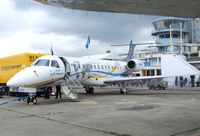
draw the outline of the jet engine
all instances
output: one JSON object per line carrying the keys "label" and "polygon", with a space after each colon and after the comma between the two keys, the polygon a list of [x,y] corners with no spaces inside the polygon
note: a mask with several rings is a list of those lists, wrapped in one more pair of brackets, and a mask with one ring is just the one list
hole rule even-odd
{"label": "jet engine", "polygon": [[136,72],[142,70],[144,66],[144,63],[141,61],[136,59],[132,59],[127,62],[127,66],[128,70]]}

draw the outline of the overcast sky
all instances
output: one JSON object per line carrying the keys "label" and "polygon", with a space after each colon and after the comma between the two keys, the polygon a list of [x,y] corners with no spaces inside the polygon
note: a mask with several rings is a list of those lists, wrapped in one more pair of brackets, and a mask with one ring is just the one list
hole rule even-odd
{"label": "overcast sky", "polygon": [[[96,54],[105,53],[105,51],[111,49],[110,44],[118,44],[129,43],[132,38],[134,43],[148,42],[156,40],[151,35],[151,22],[156,19],[161,18],[157,16],[134,15],[130,14],[102,13],[98,12],[90,12],[74,10],[63,8],[59,8],[45,5],[29,0],[0,0],[0,57],[20,53],[27,52],[50,53],[51,42],[53,45],[54,51],[56,55],[75,56],[92,55]],[[91,39],[90,48],[88,49],[85,48],[86,38],[87,40],[87,34],[89,34]],[[120,48],[112,50],[117,51],[126,52],[126,49]]]}

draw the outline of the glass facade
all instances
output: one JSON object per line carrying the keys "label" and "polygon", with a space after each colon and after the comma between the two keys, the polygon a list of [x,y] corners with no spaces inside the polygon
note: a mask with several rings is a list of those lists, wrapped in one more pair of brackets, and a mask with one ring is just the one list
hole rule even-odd
{"label": "glass facade", "polygon": [[171,26],[171,31],[176,31],[180,32],[181,27],[182,25],[182,31],[185,32],[189,33],[190,29],[189,21],[188,19],[174,18],[164,18],[166,19],[157,20],[152,23],[153,27],[152,28],[152,35],[157,35],[157,33],[164,32],[168,32],[170,29],[170,24]]}
{"label": "glass facade", "polygon": [[191,34],[192,32],[192,38],[191,39],[192,43],[200,43],[200,18],[195,18],[197,19],[191,19],[192,30]]}

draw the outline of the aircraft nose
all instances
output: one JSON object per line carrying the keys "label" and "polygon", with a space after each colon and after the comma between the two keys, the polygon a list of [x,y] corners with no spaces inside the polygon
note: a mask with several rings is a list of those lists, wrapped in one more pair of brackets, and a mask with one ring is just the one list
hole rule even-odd
{"label": "aircraft nose", "polygon": [[34,71],[30,68],[26,68],[22,70],[16,74],[7,82],[7,86],[14,87],[23,87],[28,85],[31,83],[28,83],[32,80],[33,81],[35,80],[31,78],[35,77],[33,76],[37,76],[32,72]]}
{"label": "aircraft nose", "polygon": [[26,79],[25,79],[24,75],[26,75],[26,72],[23,70],[19,72],[15,75],[7,82],[7,86],[11,87],[15,87],[24,86],[25,84]]}
{"label": "aircraft nose", "polygon": [[18,85],[19,84],[16,79],[15,76],[13,77],[7,82],[7,86],[12,87],[14,87]]}
{"label": "aircraft nose", "polygon": [[54,79],[53,78],[51,75],[51,68],[47,67],[29,67],[27,68],[26,68],[22,70],[15,75],[7,82],[7,86],[14,87],[31,87],[35,86],[34,87],[41,84],[45,83],[50,80],[50,81]]}

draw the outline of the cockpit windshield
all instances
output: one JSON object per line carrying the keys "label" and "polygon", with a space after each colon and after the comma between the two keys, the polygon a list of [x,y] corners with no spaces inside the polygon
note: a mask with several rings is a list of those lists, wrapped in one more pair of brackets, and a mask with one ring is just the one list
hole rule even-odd
{"label": "cockpit windshield", "polygon": [[56,60],[52,60],[51,63],[51,67],[54,67],[59,68],[59,65],[57,61]]}
{"label": "cockpit windshield", "polygon": [[41,59],[37,61],[36,61],[33,66],[49,66],[50,60],[45,59]]}

